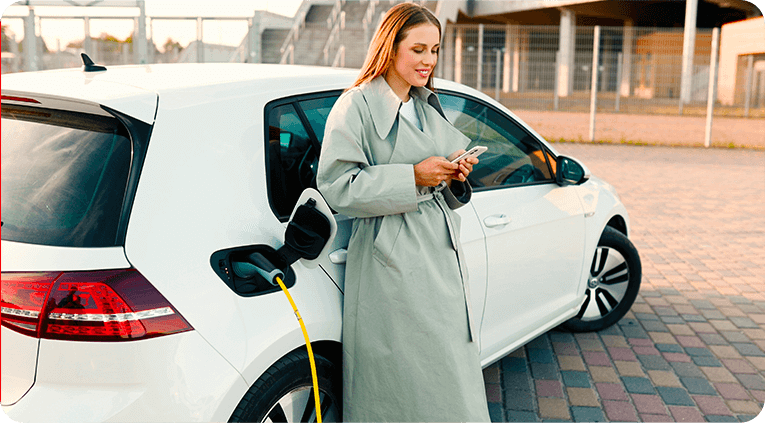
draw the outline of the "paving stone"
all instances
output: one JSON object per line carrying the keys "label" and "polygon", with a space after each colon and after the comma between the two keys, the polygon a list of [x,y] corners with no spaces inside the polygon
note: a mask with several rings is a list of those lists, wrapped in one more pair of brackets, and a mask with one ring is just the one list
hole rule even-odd
{"label": "paving stone", "polygon": [[598,339],[578,339],[578,343],[580,348],[583,352],[586,351],[604,351],[604,347]]}
{"label": "paving stone", "polygon": [[747,360],[756,368],[760,371],[765,371],[765,357],[746,357]]}
{"label": "paving stone", "polygon": [[714,356],[711,351],[707,348],[687,347],[684,349],[687,354],[693,357],[712,357]]}
{"label": "paving stone", "polygon": [[628,343],[633,346],[642,347],[652,347],[654,344],[652,340],[643,338],[628,338]]}
{"label": "paving stone", "polygon": [[506,391],[522,391],[531,392],[531,376],[529,373],[515,372],[504,372],[502,378],[503,386]]}
{"label": "paving stone", "polygon": [[[712,320],[710,322],[714,328],[720,332],[725,331],[732,331],[737,330],[737,326],[733,322],[732,320]],[[736,317],[731,317],[728,319],[733,319]]]}
{"label": "paving stone", "polygon": [[537,396],[542,397],[554,397],[563,398],[563,388],[561,382],[554,380],[535,380],[536,392]]}
{"label": "paving stone", "polygon": [[561,370],[568,370],[585,371],[586,368],[582,359],[578,356],[558,355],[557,357],[559,366]]}
{"label": "paving stone", "polygon": [[676,344],[677,342],[675,338],[672,334],[668,333],[656,332],[647,332],[653,342],[656,344],[664,343],[662,344]]}
{"label": "paving stone", "polygon": [[674,406],[669,406],[670,413],[677,422],[700,422],[704,421],[704,417],[702,415],[699,410],[694,407]]}
{"label": "paving stone", "polygon": [[639,415],[640,419],[639,421],[646,422],[658,422],[663,423],[672,421],[672,418],[665,414],[641,414]]}
{"label": "paving stone", "polygon": [[485,384],[486,392],[487,402],[491,403],[495,402],[496,403],[501,403],[502,399],[501,388],[499,384]]}
{"label": "paving stone", "polygon": [[661,316],[660,319],[663,323],[668,324],[682,324],[686,321],[680,316]]}
{"label": "paving stone", "polygon": [[621,327],[622,331],[624,335],[629,338],[638,338],[645,339],[649,338],[648,333],[641,327]]}
{"label": "paving stone", "polygon": [[544,349],[529,349],[527,353],[530,362],[535,363],[544,363],[551,364],[555,362],[553,352],[552,350]]}
{"label": "paving stone", "polygon": [[[623,336],[623,332],[619,329],[622,327],[617,325],[613,325],[611,326],[606,328],[599,331],[598,330],[598,334],[602,335],[613,336]],[[627,315],[629,316],[630,314],[628,311]]]}
{"label": "paving stone", "polygon": [[595,407],[599,407],[600,405],[596,394],[594,389],[590,388],[586,388],[568,387],[566,391],[570,405],[572,406]]}
{"label": "paving stone", "polygon": [[705,418],[708,422],[738,422],[738,419],[732,416],[712,415],[706,415]]}
{"label": "paving stone", "polygon": [[669,362],[691,362],[691,357],[684,353],[662,353],[662,356]]}
{"label": "paving stone", "polygon": [[521,411],[535,411],[535,398],[531,392],[522,390],[512,391],[507,391],[506,389],[504,399],[506,410]]}
{"label": "paving stone", "polygon": [[702,378],[695,378],[681,377],[680,380],[682,384],[687,390],[690,394],[701,395],[717,395],[717,392],[707,380]]}
{"label": "paving stone", "polygon": [[763,408],[760,405],[753,401],[739,400],[728,400],[727,403],[732,412],[736,414],[757,414],[761,412]]}
{"label": "paving stone", "polygon": [[721,335],[714,333],[699,333],[698,336],[703,342],[704,344],[709,345],[726,345],[729,343]]}
{"label": "paving stone", "polygon": [[739,415],[737,416],[736,416],[739,422],[749,422],[758,417],[755,415]]}
{"label": "paving stone", "polygon": [[503,371],[508,372],[527,372],[528,370],[525,358],[511,357],[506,357],[501,360],[501,366]]}
{"label": "paving stone", "polygon": [[679,315],[672,307],[668,306],[655,306],[654,309],[657,315],[664,316],[679,316]]}
{"label": "paving stone", "polygon": [[[636,318],[641,321],[644,320],[659,320],[659,318],[656,314],[652,313],[635,313]],[[633,305],[633,311],[635,307]]]}
{"label": "paving stone", "polygon": [[722,363],[714,356],[706,356],[698,357],[700,356],[696,356],[692,357],[691,356],[693,363],[699,366],[712,367],[722,367]]}
{"label": "paving stone", "polygon": [[658,351],[662,352],[666,352],[681,353],[684,351],[681,345],[675,344],[656,344],[655,346]]}
{"label": "paving stone", "polygon": [[735,316],[729,318],[732,323],[739,328],[759,328],[758,324],[748,317],[741,317]]}
{"label": "paving stone", "polygon": [[551,345],[549,340],[546,334],[544,334],[539,336],[525,345],[526,349],[540,349],[544,350],[547,349],[551,349]]}
{"label": "paving stone", "polygon": [[650,379],[655,386],[680,387],[682,386],[676,375],[671,371],[653,370],[649,370],[648,373]]}
{"label": "paving stone", "polygon": [[676,339],[679,344],[683,347],[702,348],[706,346],[705,344],[699,336],[677,336]]}
{"label": "paving stone", "polygon": [[658,395],[635,394],[631,394],[632,401],[638,413],[653,414],[666,414],[666,406]]}
{"label": "paving stone", "polygon": [[651,382],[648,378],[623,376],[621,379],[627,391],[631,394],[655,394],[656,392]]}
{"label": "paving stone", "polygon": [[705,396],[693,395],[692,398],[695,402],[703,414],[708,415],[732,415],[732,414],[724,400],[718,396]]}
{"label": "paving stone", "polygon": [[733,346],[727,345],[713,345],[709,347],[709,348],[713,354],[719,358],[741,358],[740,354]]}
{"label": "paving stone", "polygon": [[531,374],[534,379],[554,380],[558,379],[558,370],[557,365],[553,364],[543,363],[537,363],[531,362]]}
{"label": "paving stone", "polygon": [[621,383],[595,383],[596,389],[601,399],[608,400],[614,400],[627,401],[628,399],[626,393],[622,387]]}
{"label": "paving stone", "polygon": [[[640,355],[661,355],[658,349],[653,346],[648,347],[638,346],[640,347],[637,346],[633,347],[633,349],[634,353]],[[664,345],[669,345],[667,344],[661,344]]]}
{"label": "paving stone", "polygon": [[706,318],[699,314],[681,314],[682,319],[686,321],[687,322],[706,322]]}
{"label": "paving stone", "polygon": [[638,361],[633,350],[628,347],[609,347],[608,350],[609,354],[613,360],[624,361]]}
{"label": "paving stone", "polygon": [[643,328],[643,329],[649,332],[670,332],[666,325],[660,321],[656,320],[644,320],[640,322]]}
{"label": "paving stone", "polygon": [[559,342],[566,343],[574,343],[575,339],[573,334],[569,332],[564,332],[554,330],[548,333],[551,343]]}
{"label": "paving stone", "polygon": [[669,370],[670,366],[668,362],[661,356],[637,355],[638,359],[643,366],[645,368],[649,370]]}
{"label": "paving stone", "polygon": [[753,397],[761,404],[765,403],[765,390],[750,390],[749,392],[752,397]]}
{"label": "paving stone", "polygon": [[765,330],[761,329],[742,329],[742,332],[750,339],[754,340],[765,339]]}
{"label": "paving stone", "polygon": [[722,359],[720,360],[726,368],[735,374],[743,373],[750,374],[756,374],[757,370],[752,367],[747,360],[741,359]]}
{"label": "paving stone", "polygon": [[574,356],[579,356],[579,352],[575,343],[571,342],[553,342],[553,347],[556,354],[560,356],[561,355]]}
{"label": "paving stone", "polygon": [[688,394],[685,389],[681,388],[673,387],[667,387],[657,386],[656,389],[663,401],[668,405],[694,406],[695,404],[691,398]]}
{"label": "paving stone", "polygon": [[605,417],[601,408],[599,407],[594,407],[572,406],[571,411],[574,421],[579,422],[604,422],[608,421]]}
{"label": "paving stone", "polygon": [[538,417],[536,412],[526,411],[508,410],[506,413],[508,422],[535,422],[539,421]]}
{"label": "paving stone", "polygon": [[569,419],[570,417],[568,406],[564,399],[554,398],[538,398],[539,406],[539,413],[541,418]]}
{"label": "paving stone", "polygon": [[715,310],[700,310],[702,315],[708,320],[724,320],[728,318],[724,315],[718,310],[714,309]]}
{"label": "paving stone", "polygon": [[765,390],[765,379],[758,374],[736,374],[734,375],[745,388],[749,390],[756,390],[761,391]]}
{"label": "paving stone", "polygon": [[490,384],[496,384],[500,383],[500,378],[501,368],[496,364],[495,364],[487,368],[483,369],[483,375],[485,383]]}
{"label": "paving stone", "polygon": [[676,374],[681,377],[692,377],[705,378],[706,374],[702,372],[700,368],[696,365],[692,363],[673,362],[670,365]]}
{"label": "paving stone", "polygon": [[622,421],[633,422],[637,420],[637,417],[635,409],[629,402],[623,401],[619,401],[603,400],[603,407],[607,418],[611,421]]}
{"label": "paving stone", "polygon": [[[506,420],[504,414],[504,410],[501,404],[489,403],[488,406],[489,414],[491,422],[496,422],[513,421],[511,420]],[[523,421],[536,421],[536,413],[527,412],[532,416],[524,416],[528,419]]]}
{"label": "paving stone", "polygon": [[723,398],[727,400],[749,400],[750,398],[745,388],[741,385],[737,383],[713,383],[713,385]]}
{"label": "paving stone", "polygon": [[631,362],[615,361],[614,363],[620,376],[625,376],[640,377],[644,377],[645,375],[639,362]]}
{"label": "paving stone", "polygon": [[757,345],[750,343],[742,343],[732,342],[731,344],[741,355],[746,356],[752,356],[765,357],[765,353]]}
{"label": "paving stone", "polygon": [[736,383],[737,379],[724,367],[717,368],[713,367],[699,367],[706,376],[709,381],[713,382],[717,382]]}
{"label": "paving stone", "polygon": [[601,339],[603,343],[604,343],[606,347],[623,348],[630,348],[625,337],[621,336],[607,335],[603,335],[601,332]]}
{"label": "paving stone", "polygon": [[690,303],[697,309],[706,309],[715,310],[716,308],[713,304],[706,300],[690,300]]}
{"label": "paving stone", "polygon": [[568,387],[576,387],[587,388],[591,387],[589,376],[587,372],[570,371],[561,371],[560,374],[563,380],[564,385]]}
{"label": "paving stone", "polygon": [[612,382],[616,383],[620,382],[619,376],[616,373],[615,369],[611,367],[599,366],[590,366],[589,369],[590,376],[594,382]]}
{"label": "paving stone", "polygon": [[667,329],[674,335],[692,336],[696,333],[691,329],[691,327],[685,324],[668,324]]}
{"label": "paving stone", "polygon": [[741,331],[725,331],[720,333],[728,342],[733,343],[749,343],[750,339]]}
{"label": "paving stone", "polygon": [[601,351],[583,351],[582,355],[586,363],[590,366],[611,366],[611,361],[606,353]]}

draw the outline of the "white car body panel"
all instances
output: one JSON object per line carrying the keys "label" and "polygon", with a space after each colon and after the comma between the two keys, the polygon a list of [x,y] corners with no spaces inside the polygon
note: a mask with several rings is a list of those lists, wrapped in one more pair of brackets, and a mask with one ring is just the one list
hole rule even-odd
{"label": "white car body panel", "polygon": [[1,396],[0,403],[7,405],[15,403],[33,386],[35,379],[39,339],[23,335],[2,326],[0,330],[0,351],[0,367],[2,371],[0,383],[2,387],[0,391]]}
{"label": "white car body panel", "polygon": [[511,219],[507,225],[493,227],[485,227],[488,256],[488,297],[481,334],[484,345],[482,355],[490,355],[571,309],[581,298],[577,293],[579,275],[581,275],[583,252],[580,248],[584,241],[584,219],[578,196],[574,190],[553,184],[539,184],[521,187],[495,189],[475,193],[471,202],[482,222],[493,216],[503,215]]}
{"label": "white car body panel", "polygon": [[195,332],[191,331],[170,336],[125,343],[101,342],[71,342],[40,339],[40,352],[35,387],[16,405],[3,407],[3,411],[12,419],[19,421],[91,422],[96,421],[226,421],[248,386],[237,372]]}
{"label": "white car body panel", "polygon": [[126,259],[123,247],[91,248],[81,248],[63,247],[29,244],[3,240],[0,246],[0,263],[3,272],[32,271],[38,272],[49,271],[80,271],[129,268],[130,264]]}

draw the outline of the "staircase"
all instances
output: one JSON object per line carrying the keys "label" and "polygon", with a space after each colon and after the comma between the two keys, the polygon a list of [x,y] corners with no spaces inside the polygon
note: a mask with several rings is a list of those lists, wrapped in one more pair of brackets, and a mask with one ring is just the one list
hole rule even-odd
{"label": "staircase", "polygon": [[[350,68],[360,68],[364,62],[371,38],[383,15],[392,7],[401,1],[381,0],[304,0],[296,14],[295,21],[292,29],[264,29],[261,34],[262,63],[282,63],[306,65],[335,66]],[[418,1],[416,2],[428,7],[435,15],[445,1]],[[442,21],[442,28],[446,23],[444,17],[438,16]]]}

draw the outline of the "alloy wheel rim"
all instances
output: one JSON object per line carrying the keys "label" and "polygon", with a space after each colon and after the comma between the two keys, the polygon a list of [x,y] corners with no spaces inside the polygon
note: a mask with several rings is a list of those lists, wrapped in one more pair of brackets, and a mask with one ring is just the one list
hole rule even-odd
{"label": "alloy wheel rim", "polygon": [[[280,398],[271,408],[261,423],[294,422],[316,422],[315,404],[312,385],[298,386]],[[339,411],[336,404],[328,394],[320,388],[320,403],[322,410],[322,420],[327,421],[337,421],[339,417]]]}
{"label": "alloy wheel rim", "polygon": [[591,267],[586,292],[585,300],[577,316],[581,321],[590,321],[602,319],[612,312],[621,302],[626,294],[630,277],[629,267],[625,258],[618,250],[609,247],[601,246],[596,250]]}

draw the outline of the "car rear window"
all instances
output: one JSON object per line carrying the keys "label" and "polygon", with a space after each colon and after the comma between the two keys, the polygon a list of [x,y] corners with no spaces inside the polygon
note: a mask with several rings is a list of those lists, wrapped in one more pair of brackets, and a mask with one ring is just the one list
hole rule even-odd
{"label": "car rear window", "polygon": [[2,162],[1,166],[2,202],[2,240],[57,246],[86,247],[104,247],[117,245],[118,230],[131,162],[131,142],[124,126],[115,118],[74,112],[3,104],[2,109]]}

